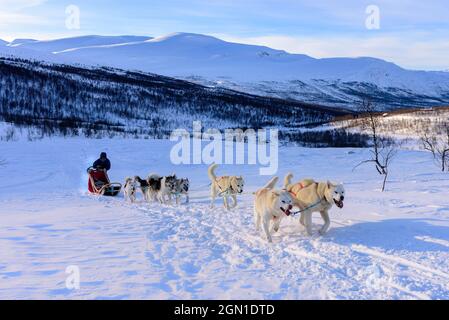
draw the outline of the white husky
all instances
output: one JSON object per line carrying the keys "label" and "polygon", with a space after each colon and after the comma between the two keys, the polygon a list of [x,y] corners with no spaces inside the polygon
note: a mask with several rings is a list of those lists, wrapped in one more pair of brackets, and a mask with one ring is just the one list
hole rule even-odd
{"label": "white husky", "polygon": [[213,163],[208,169],[208,175],[211,181],[211,207],[214,207],[214,202],[217,196],[223,197],[224,205],[227,210],[231,208],[228,203],[228,197],[232,197],[233,202],[232,208],[236,207],[237,203],[237,199],[236,195],[243,193],[244,181],[243,177],[239,176],[225,176],[217,177],[214,172],[218,165]]}
{"label": "white husky", "polygon": [[269,242],[272,242],[272,239],[269,228],[271,222],[273,226],[273,229],[276,233],[279,229],[280,224],[283,217],[290,215],[290,211],[293,207],[294,201],[290,193],[284,190],[281,191],[273,190],[278,180],[278,177],[273,177],[263,188],[258,190],[255,194],[254,207],[254,215],[257,232],[260,228],[261,222],[263,225],[263,229]]}
{"label": "white husky", "polygon": [[343,202],[345,198],[345,190],[343,184],[333,184],[329,181],[325,182],[317,182],[311,179],[305,179],[292,185],[290,181],[293,176],[290,172],[284,179],[284,188],[291,193],[295,201],[295,205],[303,211],[301,214],[300,223],[306,228],[308,235],[312,235],[312,212],[319,212],[324,220],[324,224],[319,231],[320,234],[325,234],[330,226],[330,222],[329,211],[334,204],[341,209],[343,208]]}
{"label": "white husky", "polygon": [[137,183],[135,179],[133,178],[127,177],[129,178],[126,178],[124,186],[124,196],[125,200],[129,199],[132,203],[136,201]]}

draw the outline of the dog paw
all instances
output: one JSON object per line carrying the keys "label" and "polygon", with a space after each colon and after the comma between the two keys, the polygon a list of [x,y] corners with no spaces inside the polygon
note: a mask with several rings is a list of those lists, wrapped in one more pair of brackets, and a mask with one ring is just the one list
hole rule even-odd
{"label": "dog paw", "polygon": [[320,229],[319,232],[320,235],[325,235],[327,232],[328,231],[324,229]]}

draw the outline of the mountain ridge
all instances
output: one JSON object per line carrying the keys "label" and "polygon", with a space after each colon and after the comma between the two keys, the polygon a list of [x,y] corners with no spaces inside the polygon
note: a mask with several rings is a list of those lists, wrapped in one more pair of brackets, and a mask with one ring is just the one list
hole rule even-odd
{"label": "mountain ridge", "polygon": [[75,49],[94,46],[108,45],[143,41],[151,39],[151,37],[143,36],[130,36],[128,35],[118,36],[85,35],[87,36],[82,36],[48,40],[20,39],[16,39],[9,43],[9,47],[18,47],[51,53],[71,49]]}
{"label": "mountain ridge", "polygon": [[89,36],[33,42],[27,41],[9,49],[30,49],[34,53],[42,53],[47,55],[43,60],[97,66],[102,66],[147,72],[183,79],[214,87],[222,87],[256,94],[330,105],[331,106],[355,108],[354,104],[365,96],[371,98],[386,110],[401,107],[422,107],[440,105],[449,103],[449,74],[444,72],[407,70],[391,62],[371,57],[345,58],[327,58],[317,59],[306,55],[290,53],[268,47],[229,42],[207,35],[180,32],[154,38],[149,37],[119,36],[115,37]]}

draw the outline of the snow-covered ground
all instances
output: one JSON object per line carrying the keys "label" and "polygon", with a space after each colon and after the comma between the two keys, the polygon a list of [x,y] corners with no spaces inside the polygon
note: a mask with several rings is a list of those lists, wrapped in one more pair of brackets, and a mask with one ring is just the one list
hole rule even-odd
{"label": "snow-covered ground", "polygon": [[[360,149],[312,149],[284,146],[280,151],[279,177],[292,170],[297,178],[306,177],[344,181],[347,192],[344,210],[333,208],[331,230],[324,236],[306,237],[296,218],[285,218],[271,245],[254,228],[252,213],[252,192],[267,181],[269,177],[258,176],[258,166],[221,166],[217,174],[241,173],[247,180],[246,191],[235,210],[227,213],[219,204],[213,211],[209,206],[206,165],[176,166],[169,162],[170,142],[149,140],[113,140],[55,139],[32,142],[0,142],[0,157],[8,162],[0,171],[0,299],[24,298],[139,299],[248,299],[430,299],[449,299],[449,177],[447,173],[440,173],[427,152],[401,151],[392,167],[391,178],[385,193],[379,191],[381,179],[369,165],[352,172],[353,167],[367,156],[369,151]],[[191,179],[191,203],[177,207],[143,203],[130,204],[125,202],[122,195],[116,198],[100,198],[86,194],[86,168],[102,150],[108,152],[113,164],[110,174],[112,180],[121,181],[128,175],[167,174],[174,172]],[[81,281],[79,290],[66,289],[67,266],[79,266]],[[315,217],[315,230],[321,223],[320,217]]]}

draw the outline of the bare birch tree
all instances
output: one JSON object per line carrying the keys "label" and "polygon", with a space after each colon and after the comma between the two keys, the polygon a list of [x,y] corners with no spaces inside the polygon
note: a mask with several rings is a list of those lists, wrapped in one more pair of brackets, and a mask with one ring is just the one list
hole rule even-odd
{"label": "bare birch tree", "polygon": [[446,125],[445,130],[446,131],[445,135],[437,137],[438,136],[430,136],[426,133],[421,139],[424,149],[432,153],[435,160],[441,168],[442,171],[449,170],[449,125]]}
{"label": "bare birch tree", "polygon": [[370,100],[364,99],[359,109],[360,113],[362,128],[368,132],[372,140],[372,144],[370,152],[371,154],[370,158],[359,163],[354,169],[363,164],[369,163],[373,163],[375,168],[379,174],[383,176],[382,191],[385,191],[386,184],[390,171],[390,165],[397,152],[397,144],[385,137],[379,135],[379,126],[381,119],[381,113],[377,112],[375,105]]}

